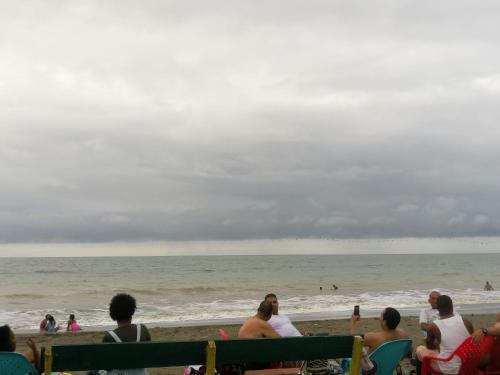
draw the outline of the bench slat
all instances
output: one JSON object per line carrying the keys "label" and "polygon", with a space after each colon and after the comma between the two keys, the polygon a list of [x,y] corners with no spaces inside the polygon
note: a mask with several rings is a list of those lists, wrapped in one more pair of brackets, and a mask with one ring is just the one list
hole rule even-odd
{"label": "bench slat", "polygon": [[53,361],[52,371],[75,371],[96,369],[122,369],[131,368],[154,367],[184,366],[190,364],[205,363],[207,341],[192,341],[188,342],[161,342],[115,343],[64,345],[52,345]]}
{"label": "bench slat", "polygon": [[[207,350],[208,341],[178,341],[174,342],[107,343],[93,344],[55,345],[51,347],[53,359],[52,364],[52,371],[74,371],[106,369],[146,368],[180,366],[185,366],[191,364],[205,364],[207,360]],[[295,360],[327,358],[352,357],[354,336],[327,336],[325,337],[292,337],[288,338],[216,340],[216,364],[268,362],[282,360],[290,361]]]}
{"label": "bench slat", "polygon": [[354,338],[351,336],[327,336],[323,337],[290,337],[284,338],[262,339],[224,340],[216,341],[217,349],[217,364],[227,363],[250,362],[267,362],[281,360],[289,361],[298,360],[345,357],[351,357]]}

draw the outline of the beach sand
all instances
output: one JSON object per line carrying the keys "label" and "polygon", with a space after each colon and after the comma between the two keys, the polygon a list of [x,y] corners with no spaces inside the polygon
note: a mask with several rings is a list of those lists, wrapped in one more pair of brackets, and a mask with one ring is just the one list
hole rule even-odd
{"label": "beach sand", "polygon": [[[240,325],[212,325],[208,326],[180,327],[159,327],[149,328],[153,341],[201,340],[214,339],[219,339],[217,332],[219,328],[224,328],[231,337],[236,337]],[[39,334],[29,335],[34,338],[39,347],[56,344],[100,343],[103,335],[103,331],[83,331],[78,333]],[[299,330],[313,333],[326,332],[333,335],[342,335],[349,334],[350,320],[346,319],[336,320],[302,321],[294,323]],[[424,342],[418,327],[418,317],[403,317],[399,327],[407,331],[412,339],[414,348]],[[494,314],[463,315],[472,322],[475,328],[491,326],[495,323],[496,319]],[[360,333],[379,330],[379,318],[362,318],[358,324]],[[182,367],[172,367],[161,369],[150,369],[150,375],[182,375]],[[17,334],[18,351],[22,351],[27,348],[24,343],[28,335]],[[74,372],[73,374],[83,374],[83,372]]]}

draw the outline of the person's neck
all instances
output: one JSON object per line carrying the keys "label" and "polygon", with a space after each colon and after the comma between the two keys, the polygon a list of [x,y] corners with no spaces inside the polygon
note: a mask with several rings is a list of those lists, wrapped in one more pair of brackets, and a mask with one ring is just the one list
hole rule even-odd
{"label": "person's neck", "polygon": [[454,314],[453,313],[449,313],[451,314],[440,315],[440,318],[441,320],[449,318],[454,316]]}
{"label": "person's neck", "polygon": [[118,321],[117,322],[118,327],[127,326],[125,325],[130,325],[132,320],[133,319],[128,319],[130,320]]}

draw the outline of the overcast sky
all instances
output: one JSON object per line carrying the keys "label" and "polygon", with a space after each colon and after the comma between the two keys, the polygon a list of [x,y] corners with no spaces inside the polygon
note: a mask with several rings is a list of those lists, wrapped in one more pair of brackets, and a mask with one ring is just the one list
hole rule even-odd
{"label": "overcast sky", "polygon": [[496,1],[224,1],[13,1],[2,4],[0,23],[0,243],[221,240],[296,238],[326,238],[460,237],[500,235],[500,3]]}

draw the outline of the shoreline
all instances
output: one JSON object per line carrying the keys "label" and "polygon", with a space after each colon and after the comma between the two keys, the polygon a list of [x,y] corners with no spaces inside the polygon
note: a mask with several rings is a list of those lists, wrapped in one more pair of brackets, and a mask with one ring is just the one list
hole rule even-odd
{"label": "shoreline", "polygon": [[[195,320],[145,322],[140,320],[140,314],[136,319],[149,328],[147,329],[162,328],[178,328],[203,327],[241,325],[248,317]],[[323,313],[297,314],[285,314],[294,322],[301,323],[345,320],[346,316],[345,312],[337,313],[333,312]],[[464,316],[471,315],[493,315],[500,311],[500,303],[494,303],[490,304],[480,304],[460,305],[456,306],[456,311]],[[109,324],[92,326],[80,325],[85,332],[102,332],[115,328],[114,324],[110,319]],[[421,308],[398,308],[402,318],[418,318]],[[37,327],[32,329],[16,329],[17,334],[28,335],[33,335],[42,334]],[[362,318],[378,318],[380,312],[375,312],[371,310],[362,311]],[[65,324],[60,323],[62,328],[56,335],[66,333],[65,328]]]}

